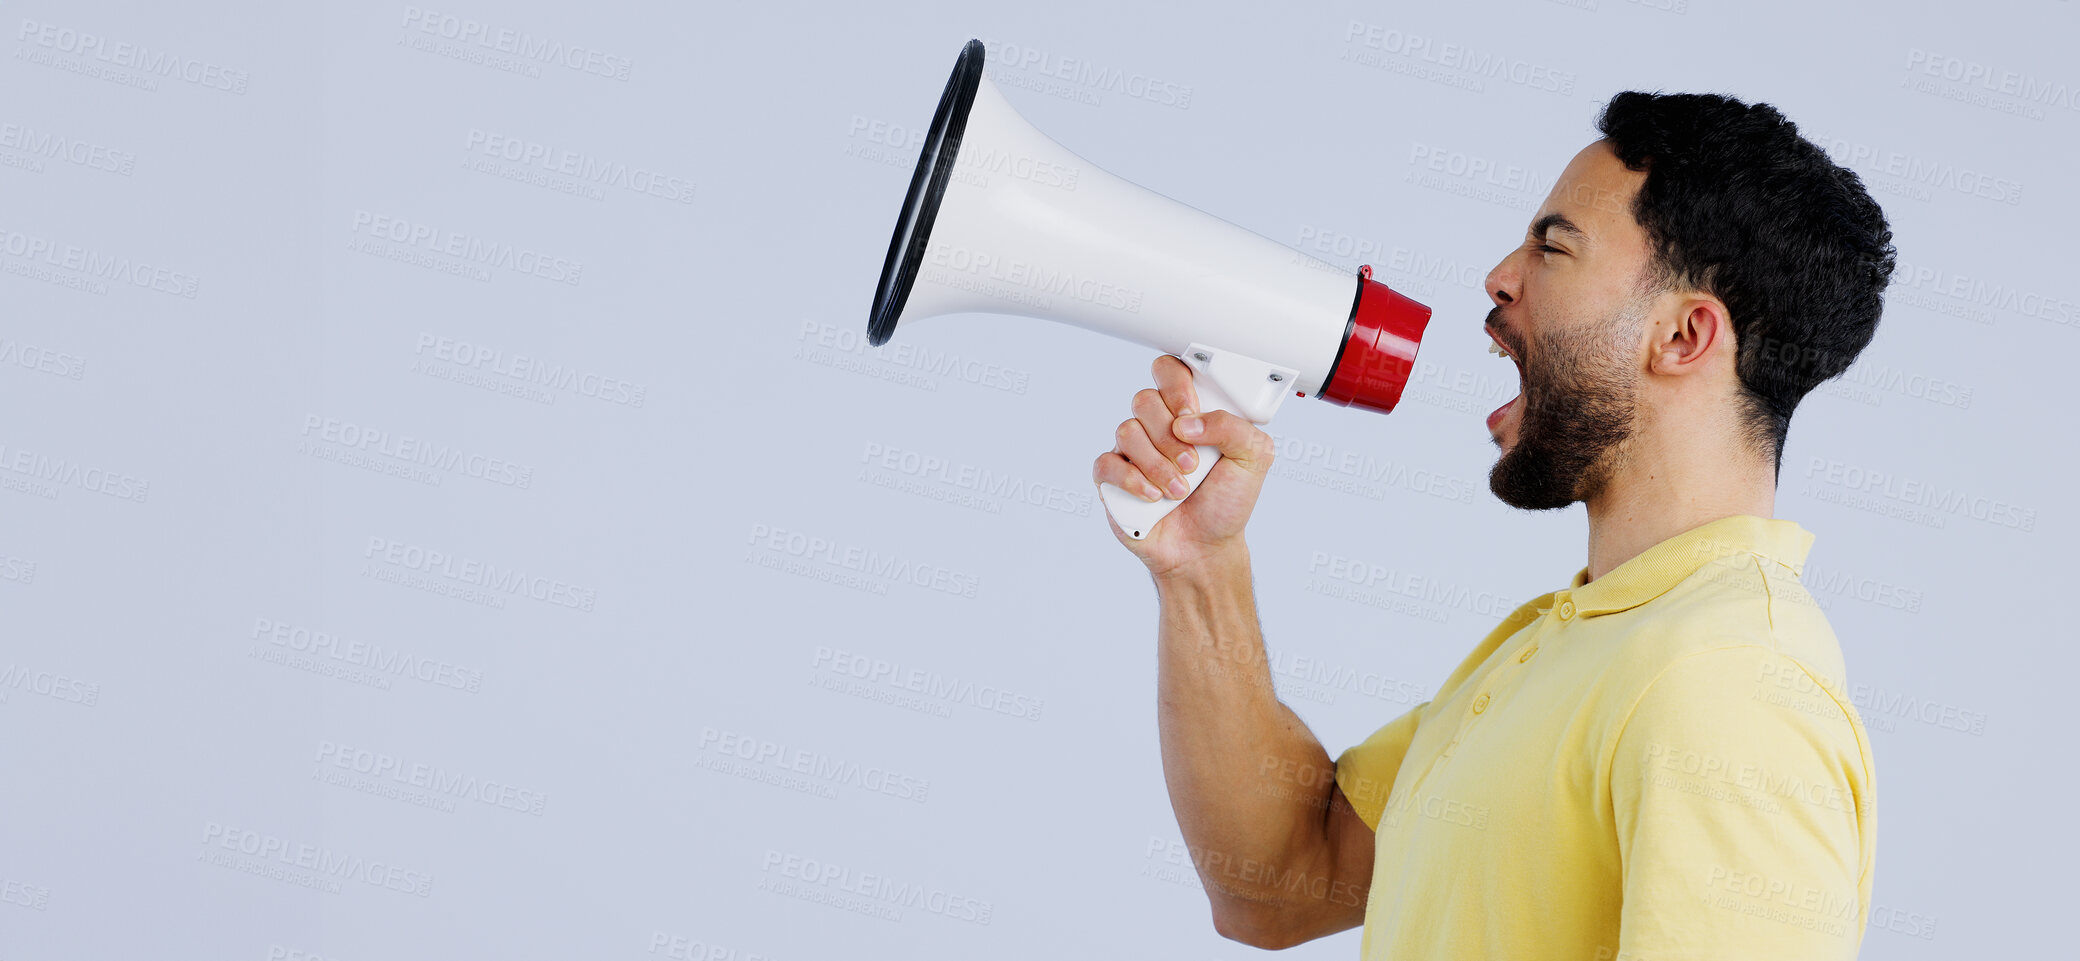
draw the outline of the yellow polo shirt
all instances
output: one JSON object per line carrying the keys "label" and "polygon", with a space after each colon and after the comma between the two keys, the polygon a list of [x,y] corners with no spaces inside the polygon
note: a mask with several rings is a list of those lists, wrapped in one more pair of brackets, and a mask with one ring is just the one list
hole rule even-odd
{"label": "yellow polo shirt", "polygon": [[1845,694],[1843,658],[1825,616],[1797,579],[1814,536],[1793,522],[1744,515],[1719,519],[1662,542],[1590,583],[1584,568],[1568,587],[1526,603],[1497,626],[1446,680],[1434,699],[1393,720],[1337,758],[1336,780],[1376,836],[1376,859],[1365,914],[1361,958],[1640,961],[1852,958],[1858,951],[1869,908],[1874,852],[1873,766],[1864,725]]}

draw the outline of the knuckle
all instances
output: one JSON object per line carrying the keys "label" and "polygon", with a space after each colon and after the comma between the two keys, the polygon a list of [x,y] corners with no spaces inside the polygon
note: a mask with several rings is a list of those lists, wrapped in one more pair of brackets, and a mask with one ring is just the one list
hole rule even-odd
{"label": "knuckle", "polygon": [[1251,456],[1268,467],[1276,456],[1276,444],[1269,434],[1260,430],[1254,430],[1250,440],[1250,446]]}

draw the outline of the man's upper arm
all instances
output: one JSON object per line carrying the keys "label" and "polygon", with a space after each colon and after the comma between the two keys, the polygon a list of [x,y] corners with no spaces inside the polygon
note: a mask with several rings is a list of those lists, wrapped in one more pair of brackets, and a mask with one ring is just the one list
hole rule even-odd
{"label": "man's upper arm", "polygon": [[1286,917],[1282,936],[1269,947],[1297,944],[1362,925],[1376,854],[1374,831],[1396,773],[1413,737],[1421,705],[1384,725],[1364,741],[1345,750],[1335,761],[1335,771],[1323,815],[1321,845],[1304,869],[1310,878],[1321,878],[1326,883],[1307,885],[1309,909]]}
{"label": "man's upper arm", "polygon": [[1802,959],[1854,958],[1867,914],[1874,821],[1868,746],[1841,699],[1792,659],[1760,646],[1737,646],[1685,656],[1668,667],[1640,697],[1611,750],[1609,784],[1623,876],[1619,959],[1743,958]]}

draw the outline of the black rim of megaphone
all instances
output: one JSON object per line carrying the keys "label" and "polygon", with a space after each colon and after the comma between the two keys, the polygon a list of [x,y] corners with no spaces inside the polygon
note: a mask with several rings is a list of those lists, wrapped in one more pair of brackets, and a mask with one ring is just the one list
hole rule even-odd
{"label": "black rim of megaphone", "polygon": [[964,130],[983,73],[984,46],[973,38],[964,45],[938,105],[898,219],[877,288],[868,328],[869,345],[880,346],[891,338],[913,284],[956,158]]}

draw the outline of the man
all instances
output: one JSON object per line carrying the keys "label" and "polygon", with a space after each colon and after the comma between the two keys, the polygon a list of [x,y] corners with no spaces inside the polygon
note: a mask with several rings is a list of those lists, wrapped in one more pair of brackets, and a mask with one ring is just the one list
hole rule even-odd
{"label": "man", "polygon": [[1807,391],[1844,370],[1872,337],[1893,264],[1889,227],[1855,175],[1833,163],[1773,108],[1717,96],[1626,93],[1605,106],[1596,140],[1572,159],[1515,248],[1488,274],[1486,331],[1519,370],[1523,393],[1487,419],[1501,454],[1490,475],[1492,491],[1508,505],[1538,511],[1585,503],[1589,524],[1586,566],[1565,587],[1528,602],[1500,623],[1426,701],[1334,759],[1272,691],[1252,596],[1243,528],[1273,458],[1270,438],[1227,412],[1197,413],[1186,367],[1163,356],[1093,477],[1152,498],[1192,466],[1192,443],[1213,443],[1223,456],[1201,486],[1145,540],[1119,539],[1148,565],[1160,596],[1159,717],[1167,789],[1224,936],[1263,948],[1285,947],[1364,923],[1362,957],[1535,959],[1850,958],[1857,952],[1869,908],[1874,854],[1873,768],[1864,727],[1844,693],[1842,655],[1826,620],[1797,580],[1813,535],[1771,514],[1788,418]]}

